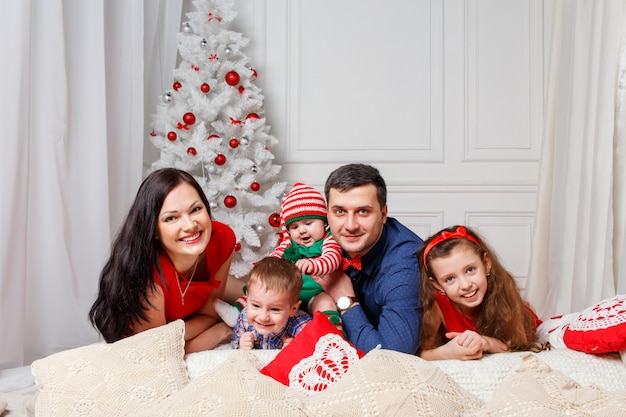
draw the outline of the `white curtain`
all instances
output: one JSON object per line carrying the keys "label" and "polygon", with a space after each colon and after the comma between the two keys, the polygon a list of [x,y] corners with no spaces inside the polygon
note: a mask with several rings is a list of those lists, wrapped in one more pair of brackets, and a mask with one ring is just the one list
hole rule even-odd
{"label": "white curtain", "polygon": [[[623,16],[620,52],[620,58],[618,78],[618,85],[616,101],[616,109],[615,124],[616,128],[615,137],[616,168],[617,170],[614,187],[615,192],[618,193],[622,190],[626,190],[626,154],[626,17]],[[617,234],[616,239],[619,244],[619,228],[620,222],[623,226],[622,230],[621,251],[615,252],[619,254],[616,258],[616,269],[618,273],[617,294],[626,294],[626,219],[626,198],[620,198],[616,204],[617,210],[621,217],[617,223],[616,228]],[[626,16],[626,5],[622,13]]]}
{"label": "white curtain", "polygon": [[[18,367],[55,352],[97,341],[97,335],[88,322],[87,314],[97,291],[98,275],[108,253],[111,240],[129,206],[143,176],[144,108],[153,108],[156,97],[144,96],[144,91],[160,91],[154,83],[169,84],[175,59],[175,35],[180,25],[181,1],[161,0],[130,1],[122,0],[21,0],[0,2],[0,78],[3,82],[0,117],[2,137],[0,196],[0,369]],[[172,34],[170,43],[157,39],[168,31]],[[162,76],[164,67],[168,72],[167,79]]]}
{"label": "white curtain", "polygon": [[[621,257],[624,240],[626,199],[625,176],[626,164],[624,122],[624,59],[620,57],[624,50],[625,0],[556,0],[546,3],[547,27],[553,28],[546,38],[551,40],[547,46],[546,100],[537,214],[533,238],[533,250],[526,296],[542,318],[581,310],[605,298],[614,296],[618,287],[619,268],[626,263]],[[618,81],[621,70],[621,91],[618,95]]]}

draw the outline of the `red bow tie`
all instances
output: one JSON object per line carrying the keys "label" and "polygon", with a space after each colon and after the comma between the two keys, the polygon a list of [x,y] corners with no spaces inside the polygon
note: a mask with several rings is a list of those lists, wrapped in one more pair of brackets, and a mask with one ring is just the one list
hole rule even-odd
{"label": "red bow tie", "polygon": [[357,257],[353,259],[342,258],[342,270],[345,271],[350,267],[352,267],[360,271],[362,270],[361,257]]}

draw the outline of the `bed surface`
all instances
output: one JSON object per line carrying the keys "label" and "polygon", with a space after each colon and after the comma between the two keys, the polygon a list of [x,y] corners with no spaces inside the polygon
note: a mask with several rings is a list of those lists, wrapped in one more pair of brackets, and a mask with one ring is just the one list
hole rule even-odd
{"label": "bed surface", "polygon": [[[485,355],[482,359],[470,361],[451,360],[429,361],[447,374],[461,387],[484,401],[491,400],[496,390],[506,378],[513,374],[521,365],[523,357],[530,355],[536,357],[551,368],[568,376],[582,386],[596,386],[608,391],[615,391],[626,390],[626,368],[618,353],[612,353],[601,355],[593,355],[564,348],[557,348],[536,353],[518,352]],[[212,351],[193,353],[186,356],[186,365],[190,380],[195,380],[226,361],[232,351],[228,345],[223,345]],[[275,358],[278,351],[254,351],[261,364],[265,365]]]}
{"label": "bed surface", "polygon": [[35,362],[32,367],[19,368],[13,372],[0,374],[0,387],[24,386],[10,392],[0,392],[0,417],[22,417],[39,416],[97,415],[172,416],[219,415],[258,415],[264,412],[277,416],[332,415],[422,415],[499,416],[522,415],[618,415],[626,408],[626,367],[617,353],[595,355],[562,348],[537,353],[521,352],[493,354],[474,361],[424,361],[417,357],[379,349],[370,352],[351,367],[343,377],[324,391],[304,396],[260,373],[260,369],[274,360],[280,351],[233,351],[226,344],[214,350],[183,355],[183,324],[176,322],[114,344],[99,343],[59,353]]}

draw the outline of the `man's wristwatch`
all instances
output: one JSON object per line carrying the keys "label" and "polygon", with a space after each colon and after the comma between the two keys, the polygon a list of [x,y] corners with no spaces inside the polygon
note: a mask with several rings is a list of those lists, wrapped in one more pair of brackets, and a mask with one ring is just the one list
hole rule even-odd
{"label": "man's wristwatch", "polygon": [[337,307],[339,312],[342,313],[352,307],[354,303],[358,303],[359,301],[357,297],[353,296],[342,296],[337,299]]}

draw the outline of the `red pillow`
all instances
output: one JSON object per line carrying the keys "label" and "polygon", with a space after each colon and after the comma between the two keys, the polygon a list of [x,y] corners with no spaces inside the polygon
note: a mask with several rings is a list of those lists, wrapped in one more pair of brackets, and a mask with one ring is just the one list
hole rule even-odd
{"label": "red pillow", "polygon": [[312,320],[305,327],[287,346],[283,348],[271,362],[261,369],[261,373],[297,390],[308,394],[322,391],[338,380],[348,371],[349,367],[361,358],[364,354],[345,339],[341,331],[332,324],[325,315],[320,312],[316,312]]}
{"label": "red pillow", "polygon": [[618,295],[613,298],[604,300],[593,306],[581,311],[566,327],[563,334],[563,342],[568,348],[584,352],[597,354],[620,351],[626,349],[626,295]]}

